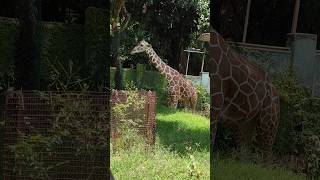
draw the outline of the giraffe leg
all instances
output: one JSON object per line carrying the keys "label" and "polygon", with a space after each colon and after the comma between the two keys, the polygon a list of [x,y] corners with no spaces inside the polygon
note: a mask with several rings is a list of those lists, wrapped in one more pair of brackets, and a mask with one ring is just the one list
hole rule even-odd
{"label": "giraffe leg", "polygon": [[268,108],[264,109],[260,114],[260,121],[258,126],[257,127],[257,137],[256,139],[262,151],[263,159],[265,162],[270,163],[272,159],[272,147],[274,143],[278,125],[278,105],[274,104],[273,104]]}
{"label": "giraffe leg", "polygon": [[169,95],[168,100],[168,106],[171,108],[177,109],[178,101],[179,101],[179,97],[176,95]]}
{"label": "giraffe leg", "polygon": [[210,123],[211,139],[211,149],[213,149],[215,144],[217,128],[217,122],[221,120],[222,116],[221,112],[223,111],[224,98],[221,86],[221,81],[218,77],[214,75],[212,77],[210,74]]}
{"label": "giraffe leg", "polygon": [[235,132],[235,139],[237,146],[236,157],[237,159],[241,159],[244,155],[245,156],[248,149],[248,145],[249,145],[252,139],[252,133],[255,126],[254,125],[254,121],[250,121],[250,122],[239,124],[235,127],[234,126]]}
{"label": "giraffe leg", "polygon": [[197,96],[195,96],[191,98],[190,101],[190,106],[189,107],[193,110],[191,111],[196,112],[197,98]]}
{"label": "giraffe leg", "polygon": [[221,115],[221,110],[220,108],[216,108],[215,106],[211,104],[210,109],[210,124],[211,140],[211,148],[213,149],[215,144],[216,138],[217,129],[218,123],[221,119],[222,118]]}

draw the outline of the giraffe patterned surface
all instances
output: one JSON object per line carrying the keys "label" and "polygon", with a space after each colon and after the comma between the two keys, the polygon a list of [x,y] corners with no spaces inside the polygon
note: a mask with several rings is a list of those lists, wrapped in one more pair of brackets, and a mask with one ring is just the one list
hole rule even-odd
{"label": "giraffe patterned surface", "polygon": [[155,67],[160,73],[160,74],[164,75],[166,79],[168,82],[168,90],[167,88],[168,96],[168,104],[170,107],[177,108],[178,103],[179,101],[183,103],[184,105],[188,106],[193,110],[195,110],[197,101],[197,92],[196,88],[192,85],[191,81],[184,78],[184,76],[174,69],[162,61],[160,57],[155,52],[150,44],[144,40],[142,40],[135,46],[131,52],[131,54],[141,53],[144,52],[148,55],[150,63],[155,66]]}
{"label": "giraffe patterned surface", "polygon": [[278,124],[280,107],[279,106],[279,97],[275,88],[272,84],[271,79],[267,73],[257,66],[243,59],[235,52],[230,48],[219,33],[212,29],[211,33],[209,50],[210,56],[209,66],[210,68],[210,80],[211,108],[210,110],[212,139],[212,148],[214,144],[217,127],[217,123],[221,120],[223,125],[236,131],[236,142],[241,146],[249,143],[254,128],[256,128],[257,135],[256,139],[262,151],[265,158],[269,159],[272,154],[272,146],[274,142]]}

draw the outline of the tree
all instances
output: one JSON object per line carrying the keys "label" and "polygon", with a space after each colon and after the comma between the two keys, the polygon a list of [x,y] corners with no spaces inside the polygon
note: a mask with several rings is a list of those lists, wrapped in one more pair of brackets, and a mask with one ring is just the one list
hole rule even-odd
{"label": "tree", "polygon": [[210,1],[210,7],[212,8],[212,12],[210,14],[210,23],[212,27],[218,31],[220,31],[221,25],[221,19],[222,21],[221,14],[222,0],[216,0],[214,1]]}
{"label": "tree", "polygon": [[20,31],[16,41],[15,50],[15,73],[16,77],[15,88],[21,88],[25,90],[34,90],[40,88],[40,82],[39,69],[40,63],[39,38],[39,30],[37,22],[37,17],[40,17],[39,2],[35,0],[20,0],[18,3],[18,10],[20,27]]}
{"label": "tree", "polygon": [[[111,3],[111,9],[112,9],[110,17],[111,19],[110,24],[111,22],[110,29],[111,27],[112,45],[112,59],[114,63],[115,61],[116,67],[115,80],[115,89],[123,89],[122,72],[122,65],[121,61],[119,57],[119,50],[121,33],[127,26],[130,19],[130,15],[127,11],[125,5],[125,0],[112,0]],[[120,20],[122,14],[124,16],[124,20]]]}
{"label": "tree", "polygon": [[199,17],[198,5],[198,1],[188,0],[166,1],[168,0],[139,1],[139,2],[131,0],[132,1],[128,1],[128,7],[132,14],[132,18],[146,28],[145,30],[153,36],[150,39],[151,43],[158,52],[163,58],[168,60],[168,64],[173,68],[178,69],[180,58],[180,50],[189,45],[191,38],[191,34],[197,30],[198,21]]}

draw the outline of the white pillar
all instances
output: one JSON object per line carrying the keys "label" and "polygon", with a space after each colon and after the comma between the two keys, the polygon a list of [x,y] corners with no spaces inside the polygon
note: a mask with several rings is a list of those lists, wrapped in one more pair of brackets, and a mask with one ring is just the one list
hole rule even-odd
{"label": "white pillar", "polygon": [[296,33],[297,28],[297,24],[299,15],[300,4],[300,0],[295,0],[295,5],[293,17],[292,22],[292,26],[291,33]]}
{"label": "white pillar", "polygon": [[244,43],[246,42],[247,34],[249,20],[250,12],[251,4],[251,0],[248,0],[247,3],[246,13],[245,20],[244,30],[243,35],[242,42]]}

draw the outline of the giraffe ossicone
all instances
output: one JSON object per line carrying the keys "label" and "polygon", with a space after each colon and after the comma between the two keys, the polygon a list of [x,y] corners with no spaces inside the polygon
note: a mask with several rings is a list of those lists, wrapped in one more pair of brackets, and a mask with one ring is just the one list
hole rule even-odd
{"label": "giraffe ossicone", "polygon": [[273,85],[269,76],[264,70],[244,59],[230,48],[220,34],[211,27],[209,48],[210,58],[209,62],[210,72],[210,84],[211,104],[210,113],[212,137],[211,138],[212,148],[214,144],[217,128],[217,123],[221,120],[224,125],[230,128],[234,128],[238,133],[235,138],[240,146],[246,145],[249,142],[252,135],[252,130],[256,128],[257,137],[256,139],[261,149],[266,160],[271,158],[272,154],[272,146],[275,140],[278,125],[280,108],[278,93]]}
{"label": "giraffe ossicone", "polygon": [[160,73],[160,74],[164,75],[168,83],[167,94],[168,92],[168,105],[173,108],[177,108],[178,103],[179,101],[183,103],[184,105],[189,106],[194,112],[196,107],[197,101],[197,91],[195,87],[181,74],[176,70],[171,67],[162,61],[162,59],[158,56],[149,43],[144,40],[142,40],[131,50],[130,54],[142,53],[144,52],[148,55],[149,59],[149,63],[155,66],[155,67]]}

